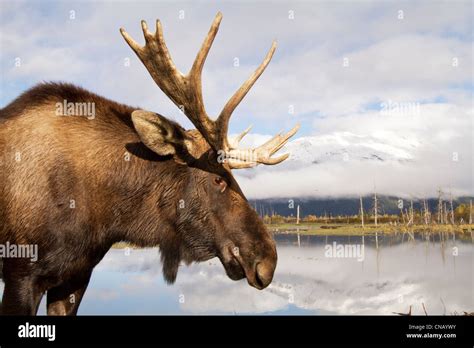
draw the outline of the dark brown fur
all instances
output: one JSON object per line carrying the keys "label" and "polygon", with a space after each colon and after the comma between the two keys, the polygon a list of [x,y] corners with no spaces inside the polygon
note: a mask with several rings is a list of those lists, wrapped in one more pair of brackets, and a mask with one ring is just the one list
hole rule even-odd
{"label": "dark brown fur", "polygon": [[[230,172],[213,164],[214,155],[204,143],[198,150],[199,156],[184,154],[179,158],[171,156],[160,156],[143,145],[133,126],[130,115],[136,108],[114,102],[70,84],[44,83],[30,89],[0,111],[0,243],[37,244],[39,253],[37,262],[19,258],[3,259],[3,276],[5,284],[3,299],[3,313],[8,314],[35,314],[41,298],[48,291],[48,314],[75,314],[93,269],[115,242],[126,241],[141,246],[159,246],[162,254],[164,277],[169,282],[174,282],[180,262],[203,261],[216,256],[220,258],[229,276],[233,279],[247,278],[254,287],[263,288],[270,282],[277,259],[273,241],[255,212],[250,207]],[[57,116],[55,104],[62,101],[94,103],[96,116],[93,121],[81,116]],[[222,194],[215,184],[216,175],[224,179],[229,188]],[[258,264],[271,263],[264,277],[256,271]],[[229,248],[237,246],[241,256],[230,256]],[[200,137],[195,131],[186,131],[184,137]],[[182,128],[169,121],[180,133]],[[72,294],[75,298],[75,304],[69,301]],[[20,162],[14,157],[20,153]]]}

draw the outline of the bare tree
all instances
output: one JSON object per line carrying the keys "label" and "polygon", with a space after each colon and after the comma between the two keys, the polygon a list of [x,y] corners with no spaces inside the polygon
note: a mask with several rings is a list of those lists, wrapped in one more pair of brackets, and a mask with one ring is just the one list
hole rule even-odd
{"label": "bare tree", "polygon": [[399,205],[399,206],[402,219],[402,223],[405,224],[405,216],[403,210],[403,204]]}
{"label": "bare tree", "polygon": [[454,215],[453,202],[452,193],[450,196],[450,201],[451,217],[451,224],[454,225],[455,223]]}
{"label": "bare tree", "polygon": [[406,224],[408,227],[411,223],[412,225],[412,221],[411,219],[409,210],[405,208],[405,214],[407,223]]}
{"label": "bare tree", "polygon": [[378,203],[376,191],[374,191],[374,221],[376,227],[378,224]]}
{"label": "bare tree", "polygon": [[471,227],[472,223],[472,200],[470,200],[469,217],[469,231],[471,235],[471,239],[474,243],[474,235],[473,235]]}
{"label": "bare tree", "polygon": [[448,215],[447,206],[447,202],[444,202],[444,223],[447,224],[448,224]]}
{"label": "bare tree", "polygon": [[443,209],[442,192],[440,188],[438,191],[438,224],[442,224],[443,222]]}
{"label": "bare tree", "polygon": [[299,224],[300,222],[300,207],[301,206],[297,205],[297,213],[296,224]]}
{"label": "bare tree", "polygon": [[429,213],[428,208],[428,204],[425,198],[423,201],[424,220],[426,226],[427,224],[428,226],[428,217]]}

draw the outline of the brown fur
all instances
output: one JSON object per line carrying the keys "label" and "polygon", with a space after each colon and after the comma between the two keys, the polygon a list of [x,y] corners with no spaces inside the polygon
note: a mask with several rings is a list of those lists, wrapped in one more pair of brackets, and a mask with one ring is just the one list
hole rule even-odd
{"label": "brown fur", "polygon": [[[245,276],[254,287],[262,288],[269,284],[276,262],[276,253],[273,241],[255,212],[250,207],[229,170],[214,164],[215,156],[196,131],[185,131],[171,121],[167,121],[183,138],[196,140],[194,144],[201,144],[188,153],[171,156],[161,156],[147,148],[140,140],[131,120],[131,114],[136,108],[114,102],[70,84],[44,83],[30,89],[0,111],[0,243],[38,244],[39,260],[33,263],[26,259],[12,258],[2,260],[4,282],[3,309],[4,314],[35,314],[42,295],[48,291],[48,314],[75,314],[88,283],[92,270],[115,242],[126,241],[142,246],[160,246],[165,280],[174,283],[180,261],[190,262],[207,260],[218,255],[231,279],[240,279]],[[96,119],[90,120],[82,116],[57,116],[55,104],[62,101],[95,103]],[[215,184],[216,175],[226,181],[227,189],[223,194]],[[269,265],[264,277],[256,271],[259,263]],[[228,252],[231,246],[240,248],[240,256],[234,257]],[[78,296],[75,306],[66,301],[71,294]],[[19,153],[21,161],[15,160]]]}

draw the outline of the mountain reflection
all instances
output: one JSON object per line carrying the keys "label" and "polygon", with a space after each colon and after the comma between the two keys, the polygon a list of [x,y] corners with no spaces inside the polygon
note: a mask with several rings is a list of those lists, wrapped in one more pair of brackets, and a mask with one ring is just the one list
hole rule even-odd
{"label": "mountain reflection", "polygon": [[[165,283],[162,276],[158,249],[111,249],[95,270],[78,314],[286,314],[391,314],[395,312],[407,312],[411,304],[413,314],[423,314],[422,302],[425,306],[428,314],[450,314],[473,310],[472,287],[472,244],[458,241],[450,241],[443,244],[418,240],[404,241],[379,238],[380,244],[377,250],[371,238],[351,237],[315,237],[301,236],[299,244],[296,235],[277,236],[279,258],[274,280],[268,288],[262,291],[252,288],[243,280],[236,282],[228,279],[218,259],[213,259],[205,263],[181,266],[176,283],[170,286]],[[325,245],[342,245],[364,244],[364,261],[346,257],[327,257]],[[45,314],[44,299],[39,314]]]}

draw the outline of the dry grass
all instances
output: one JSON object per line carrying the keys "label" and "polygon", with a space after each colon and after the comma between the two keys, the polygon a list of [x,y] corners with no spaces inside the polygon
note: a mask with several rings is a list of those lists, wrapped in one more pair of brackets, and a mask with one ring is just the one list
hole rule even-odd
{"label": "dry grass", "polygon": [[[411,233],[444,233],[460,235],[461,236],[470,237],[469,225],[409,225],[411,226],[401,225],[379,224],[378,226],[372,225],[366,225],[363,227],[359,224],[329,224],[307,223],[299,224],[283,223],[281,224],[266,224],[267,228],[274,233],[299,233],[305,235],[371,235],[376,233],[381,234],[392,234],[408,232]],[[474,225],[471,225],[471,230],[474,230]]]}

